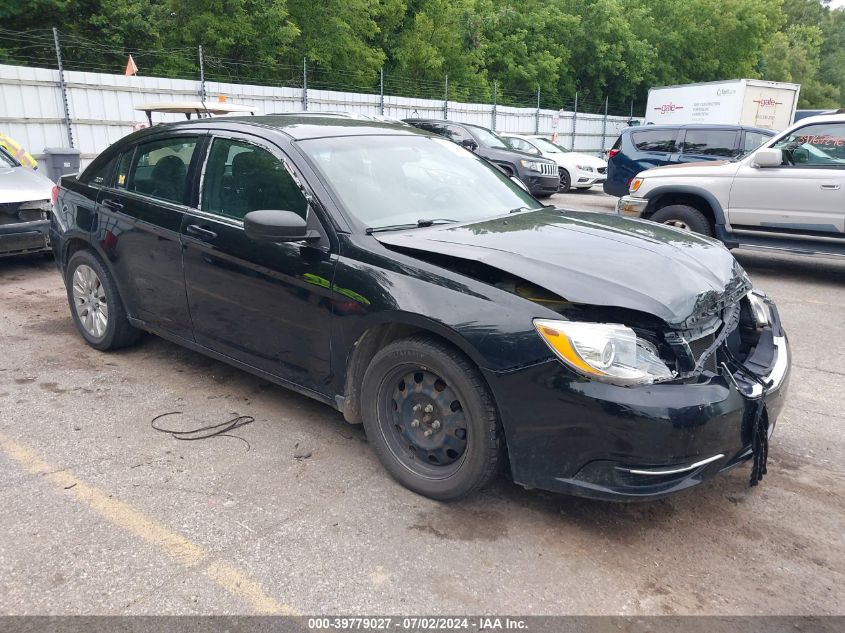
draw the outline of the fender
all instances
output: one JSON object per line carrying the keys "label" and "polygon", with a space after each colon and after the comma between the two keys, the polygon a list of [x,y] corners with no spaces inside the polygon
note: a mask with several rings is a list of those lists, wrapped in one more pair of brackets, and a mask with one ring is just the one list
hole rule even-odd
{"label": "fender", "polygon": [[697,196],[707,201],[713,211],[717,226],[725,226],[727,223],[725,214],[722,205],[714,195],[709,191],[699,187],[687,185],[662,185],[655,188],[646,193],[644,197],[650,201],[666,194],[684,194]]}

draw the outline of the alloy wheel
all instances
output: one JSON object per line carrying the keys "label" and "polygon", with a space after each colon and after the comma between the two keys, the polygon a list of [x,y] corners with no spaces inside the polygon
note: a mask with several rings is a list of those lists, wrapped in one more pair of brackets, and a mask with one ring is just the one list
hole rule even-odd
{"label": "alloy wheel", "polygon": [[94,269],[85,264],[80,264],[73,273],[72,292],[75,309],[80,322],[87,333],[94,338],[100,338],[104,336],[108,323],[109,312],[105,290],[101,281]]}

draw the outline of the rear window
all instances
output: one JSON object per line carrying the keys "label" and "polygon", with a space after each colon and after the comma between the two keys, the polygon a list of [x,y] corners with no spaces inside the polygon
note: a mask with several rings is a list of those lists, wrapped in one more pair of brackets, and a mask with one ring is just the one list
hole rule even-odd
{"label": "rear window", "polygon": [[676,152],[677,150],[675,141],[678,133],[678,129],[662,129],[660,130],[645,130],[637,131],[632,133],[632,141],[636,148],[641,151],[654,152],[664,152],[669,153]]}
{"label": "rear window", "polygon": [[711,156],[730,157],[734,156],[738,153],[735,149],[736,144],[737,130],[702,129],[686,129],[685,136],[681,153]]}

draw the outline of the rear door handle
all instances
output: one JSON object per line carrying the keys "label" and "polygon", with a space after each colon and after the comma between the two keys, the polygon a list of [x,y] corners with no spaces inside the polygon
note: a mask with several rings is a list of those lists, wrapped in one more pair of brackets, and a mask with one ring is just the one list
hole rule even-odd
{"label": "rear door handle", "polygon": [[115,199],[103,199],[103,205],[114,211],[118,211],[122,210],[124,205]]}
{"label": "rear door handle", "polygon": [[821,184],[820,187],[823,190],[839,190],[840,188],[840,184]]}
{"label": "rear door handle", "polygon": [[193,224],[186,227],[186,232],[204,241],[209,241],[213,240],[217,237],[217,233],[205,227]]}

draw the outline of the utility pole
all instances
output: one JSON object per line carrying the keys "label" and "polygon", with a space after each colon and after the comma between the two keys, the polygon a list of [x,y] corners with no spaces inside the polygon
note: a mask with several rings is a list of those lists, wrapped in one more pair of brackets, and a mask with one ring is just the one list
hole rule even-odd
{"label": "utility pole", "polygon": [[443,116],[444,120],[448,120],[448,98],[449,94],[448,89],[448,73],[445,76],[445,87],[443,109]]}
{"label": "utility pole", "polygon": [[384,71],[383,66],[380,70],[380,113],[383,117],[385,108],[384,97]]}
{"label": "utility pole", "polygon": [[201,102],[205,104],[206,98],[206,88],[204,71],[204,67],[203,48],[201,44],[198,47],[199,64],[200,76],[200,92]]}
{"label": "utility pole", "polygon": [[57,29],[53,26],[52,30],[53,34],[58,67],[60,87],[62,98],[64,113],[64,120],[66,128],[69,145],[72,149],[74,145],[71,123],[68,98],[64,74],[62,58]]}
{"label": "utility pole", "polygon": [[307,79],[308,81],[307,72],[307,57],[303,57],[303,78],[302,101],[302,105],[303,111],[307,112],[308,108],[308,96]]}

